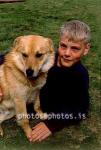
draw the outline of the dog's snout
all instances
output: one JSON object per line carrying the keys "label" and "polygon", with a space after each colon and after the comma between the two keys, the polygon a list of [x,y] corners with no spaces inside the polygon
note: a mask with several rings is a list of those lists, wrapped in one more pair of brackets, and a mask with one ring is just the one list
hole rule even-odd
{"label": "dog's snout", "polygon": [[26,74],[28,78],[33,77],[34,72],[35,71],[31,69],[27,69],[26,72]]}

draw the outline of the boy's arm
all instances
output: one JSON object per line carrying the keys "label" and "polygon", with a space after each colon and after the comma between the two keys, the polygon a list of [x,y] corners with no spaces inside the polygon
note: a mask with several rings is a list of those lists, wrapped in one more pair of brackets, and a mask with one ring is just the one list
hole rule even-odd
{"label": "boy's arm", "polygon": [[68,126],[72,124],[72,125],[75,124],[80,123],[76,121],[74,122],[70,121],[69,122],[67,121],[65,122],[62,120],[55,119],[57,120],[51,119],[53,120],[46,120],[37,124],[37,125],[32,128],[33,130],[32,129],[32,134],[30,135],[29,140],[34,142],[39,141],[45,140],[47,138],[54,133],[61,130],[66,126],[68,125]]}
{"label": "boy's arm", "polygon": [[43,121],[48,128],[52,133],[53,134],[56,132],[61,131],[67,124],[65,121],[56,119],[52,119],[50,120],[45,120]]}

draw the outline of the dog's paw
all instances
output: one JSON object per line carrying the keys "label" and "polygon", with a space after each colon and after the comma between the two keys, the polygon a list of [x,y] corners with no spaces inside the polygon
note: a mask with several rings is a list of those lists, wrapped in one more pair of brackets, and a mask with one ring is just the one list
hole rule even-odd
{"label": "dog's paw", "polygon": [[2,127],[0,127],[0,135],[2,138],[4,134],[3,131]]}
{"label": "dog's paw", "polygon": [[29,140],[30,136],[31,136],[32,130],[33,129],[29,128],[25,131],[27,139]]}
{"label": "dog's paw", "polygon": [[48,114],[46,113],[39,113],[37,114],[41,120],[46,120],[48,118]]}

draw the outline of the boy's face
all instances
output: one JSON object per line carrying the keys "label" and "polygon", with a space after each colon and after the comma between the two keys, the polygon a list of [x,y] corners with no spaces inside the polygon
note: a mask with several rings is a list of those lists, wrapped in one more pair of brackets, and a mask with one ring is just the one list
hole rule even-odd
{"label": "boy's face", "polygon": [[82,56],[87,54],[90,47],[90,44],[84,44],[84,42],[80,41],[79,42],[69,41],[68,38],[67,39],[64,35],[63,37],[61,37],[59,45],[58,54],[59,54],[58,56],[58,60],[57,65],[59,66],[70,67],[80,60]]}

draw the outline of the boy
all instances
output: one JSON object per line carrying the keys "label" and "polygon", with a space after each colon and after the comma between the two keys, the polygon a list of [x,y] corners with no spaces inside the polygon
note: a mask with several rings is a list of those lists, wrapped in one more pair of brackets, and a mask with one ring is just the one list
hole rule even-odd
{"label": "boy", "polygon": [[51,135],[52,134],[60,130],[66,126],[79,123],[81,120],[86,119],[89,107],[89,92],[88,94],[89,80],[88,73],[86,69],[81,63],[81,61],[80,61],[83,56],[87,54],[90,48],[90,30],[89,26],[82,22],[77,20],[73,20],[64,24],[61,28],[60,35],[60,41],[58,51],[56,55],[56,59],[53,67],[49,70],[46,84],[45,84],[40,93],[41,109],[42,107],[43,112],[47,112],[48,116],[47,120],[39,122],[35,127],[33,127],[32,133],[29,138],[29,140],[34,142],[37,141],[41,141],[45,139]]}

